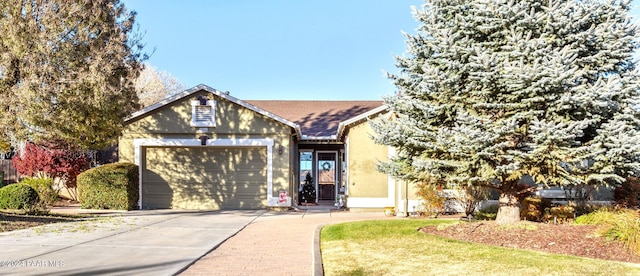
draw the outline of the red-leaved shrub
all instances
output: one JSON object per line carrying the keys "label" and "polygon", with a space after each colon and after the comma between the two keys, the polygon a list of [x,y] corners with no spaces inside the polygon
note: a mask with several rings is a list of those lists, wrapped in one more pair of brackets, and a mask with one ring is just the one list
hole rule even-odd
{"label": "red-leaved shrub", "polygon": [[65,149],[52,149],[37,145],[32,143],[28,143],[23,152],[21,152],[13,158],[13,163],[19,174],[32,177],[41,174],[53,178],[57,177],[65,179],[67,187],[75,187],[77,175],[88,168],[88,160],[85,154],[80,151]]}

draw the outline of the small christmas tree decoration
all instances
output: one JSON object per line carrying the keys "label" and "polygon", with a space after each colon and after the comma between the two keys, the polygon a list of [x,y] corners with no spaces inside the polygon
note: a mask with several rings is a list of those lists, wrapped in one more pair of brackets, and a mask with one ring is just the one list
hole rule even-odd
{"label": "small christmas tree decoration", "polygon": [[316,201],[316,192],[315,187],[313,183],[313,179],[309,173],[307,173],[303,187],[301,192],[300,193],[300,202],[303,203],[315,203]]}

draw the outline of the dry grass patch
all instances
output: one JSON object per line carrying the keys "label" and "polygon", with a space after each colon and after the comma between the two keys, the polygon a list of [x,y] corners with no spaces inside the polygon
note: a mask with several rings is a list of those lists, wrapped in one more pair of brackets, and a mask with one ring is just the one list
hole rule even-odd
{"label": "dry grass patch", "polygon": [[76,221],[83,218],[79,216],[64,215],[52,214],[48,214],[32,215],[19,212],[12,212],[4,211],[0,213],[0,232],[6,232],[29,228],[47,224],[65,222],[69,222]]}
{"label": "dry grass patch", "polygon": [[321,248],[325,275],[451,275],[463,273],[470,275],[482,274],[499,275],[546,275],[550,274],[571,275],[581,274],[594,275],[640,275],[640,266],[633,264],[522,250],[457,241],[422,233],[416,230],[422,226],[448,224],[452,221],[399,219],[394,220],[355,222],[326,226],[321,233]]}

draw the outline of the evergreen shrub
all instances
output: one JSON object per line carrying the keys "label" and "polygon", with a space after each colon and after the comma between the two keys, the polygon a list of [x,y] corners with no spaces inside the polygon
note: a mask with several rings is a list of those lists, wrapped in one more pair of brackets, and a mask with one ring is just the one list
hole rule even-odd
{"label": "evergreen shrub", "polygon": [[139,197],[138,180],[138,166],[132,163],[121,162],[104,165],[90,169],[80,174],[77,181],[79,200],[82,208],[93,209],[108,209],[131,210],[136,209]]}
{"label": "evergreen shrub", "polygon": [[17,183],[9,185],[0,188],[0,209],[19,209],[32,210],[36,208],[39,202],[38,194],[35,189],[25,184]]}
{"label": "evergreen shrub", "polygon": [[49,206],[53,205],[58,199],[58,193],[53,188],[54,180],[51,178],[25,178],[20,181],[20,183],[27,185],[33,188],[38,194],[41,203]]}
{"label": "evergreen shrub", "polygon": [[545,222],[558,222],[562,223],[574,219],[574,217],[576,213],[576,209],[572,206],[564,205],[559,205],[561,206],[551,207],[549,210],[548,214],[545,214]]}
{"label": "evergreen shrub", "polygon": [[551,209],[552,204],[551,200],[545,198],[537,197],[530,197],[523,198],[521,205],[521,209],[520,213],[521,219],[529,221],[541,222],[544,220],[545,210]]}

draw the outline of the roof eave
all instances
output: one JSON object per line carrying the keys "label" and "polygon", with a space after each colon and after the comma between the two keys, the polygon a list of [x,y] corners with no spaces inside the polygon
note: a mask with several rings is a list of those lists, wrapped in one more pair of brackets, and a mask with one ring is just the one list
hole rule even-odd
{"label": "roof eave", "polygon": [[385,105],[381,105],[383,106],[378,107],[359,115],[339,123],[337,132],[336,137],[338,137],[342,138],[343,135],[346,128],[350,125],[365,119],[388,109],[389,108]]}
{"label": "roof eave", "polygon": [[195,93],[196,92],[201,90],[214,91],[218,91],[215,89],[202,84],[199,85],[175,94],[168,97],[156,103],[146,107],[142,109],[131,114],[129,117],[125,118],[125,123],[136,119],[143,116],[152,111],[164,106]]}
{"label": "roof eave", "polygon": [[152,111],[167,105],[185,97],[189,96],[199,91],[205,91],[254,111],[256,112],[293,128],[296,134],[301,138],[301,131],[299,125],[267,111],[231,96],[224,92],[222,92],[216,89],[203,84],[200,84],[194,87],[175,94],[159,102],[149,106],[131,114],[129,117],[125,118],[125,123],[134,120],[147,114]]}
{"label": "roof eave", "polygon": [[309,141],[320,140],[337,140],[337,136],[333,135],[329,136],[312,136],[302,135],[301,138],[301,140]]}

